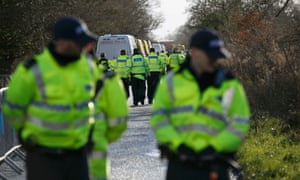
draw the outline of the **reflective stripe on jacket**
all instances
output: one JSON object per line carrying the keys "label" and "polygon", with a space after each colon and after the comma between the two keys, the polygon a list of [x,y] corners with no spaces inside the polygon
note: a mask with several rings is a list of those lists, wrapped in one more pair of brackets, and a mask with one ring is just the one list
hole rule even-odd
{"label": "reflective stripe on jacket", "polygon": [[208,87],[203,93],[199,88],[197,83],[191,73],[186,69],[179,73],[170,72],[167,76],[163,78],[159,86],[154,100],[153,113],[151,119],[151,125],[160,144],[167,144],[175,151],[180,144],[184,144],[199,152],[209,146],[213,146],[218,152],[232,152],[236,151],[249,128],[249,117],[250,115],[248,102],[242,86],[236,79],[224,79],[221,83],[220,87]]}
{"label": "reflective stripe on jacket", "polygon": [[47,47],[42,54],[38,55],[33,59],[37,62],[28,69],[23,64],[19,65],[11,80],[7,94],[4,109],[5,114],[10,121],[13,127],[18,129],[23,127],[22,136],[23,139],[27,139],[30,137],[33,141],[42,146],[75,149],[84,146],[87,141],[90,113],[88,105],[93,94],[96,81],[99,72],[93,62],[83,55],[79,60],[65,66],[59,66]]}
{"label": "reflective stripe on jacket", "polygon": [[155,53],[150,53],[149,57],[148,55],[148,59],[149,71],[152,72],[161,72],[162,70],[162,64],[161,60],[157,54]]}

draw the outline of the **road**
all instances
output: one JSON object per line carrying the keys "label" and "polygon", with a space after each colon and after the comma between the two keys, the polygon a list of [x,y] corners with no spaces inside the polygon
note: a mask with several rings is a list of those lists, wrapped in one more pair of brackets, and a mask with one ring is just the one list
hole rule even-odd
{"label": "road", "polygon": [[[127,130],[119,141],[111,145],[109,150],[109,154],[111,162],[111,174],[109,180],[163,180],[165,175],[165,168],[166,170],[165,162],[160,161],[159,156],[158,150],[156,148],[156,142],[153,134],[149,126],[149,121],[151,110],[151,106],[146,105],[144,106],[135,107],[130,109],[130,113],[128,125],[128,129]],[[17,176],[13,175],[10,171],[10,180],[24,180],[26,175]]]}
{"label": "road", "polygon": [[114,180],[162,180],[164,176],[165,170],[165,165],[159,159],[159,153],[156,147],[156,142],[153,134],[149,126],[149,120],[151,108],[150,106],[144,106],[142,107],[131,108],[129,124],[128,128],[126,132],[120,140],[116,143],[111,145],[110,151],[112,170],[111,179]]}

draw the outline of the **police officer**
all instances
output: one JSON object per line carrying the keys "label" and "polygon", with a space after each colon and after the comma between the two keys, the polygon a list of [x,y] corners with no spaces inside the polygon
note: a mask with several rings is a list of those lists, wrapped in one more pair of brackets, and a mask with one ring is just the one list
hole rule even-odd
{"label": "police officer", "polygon": [[149,69],[147,61],[144,57],[140,54],[139,49],[135,48],[134,51],[134,53],[131,59],[131,66],[130,64],[131,70],[130,69],[131,75],[131,81],[133,96],[134,106],[137,106],[139,102],[143,105],[144,105],[145,94],[146,88],[145,83],[146,77],[147,77],[149,73]]}
{"label": "police officer", "polygon": [[98,67],[101,66],[102,69],[103,67],[104,72],[107,72],[109,69],[108,59],[106,58],[105,53],[101,53],[100,56],[100,58],[97,63]]}
{"label": "police officer", "polygon": [[159,58],[161,59],[163,65],[162,70],[162,74],[165,74],[167,69],[167,64],[169,60],[169,58],[167,54],[163,49],[159,54]]}
{"label": "police officer", "polygon": [[120,55],[116,60],[115,72],[120,76],[123,83],[124,87],[126,91],[127,99],[129,96],[129,79],[130,69],[131,61],[129,56],[127,55],[125,50],[121,50],[120,53]]}
{"label": "police officer", "polygon": [[176,48],[175,47],[172,54],[170,54],[168,64],[168,70],[177,70],[179,68],[180,64],[182,64],[184,61],[184,57],[182,53]]}
{"label": "police officer", "polygon": [[[51,180],[55,179],[64,180],[89,180],[87,157],[86,154],[86,147],[90,126],[89,120],[99,121],[103,120],[102,113],[98,114],[93,113],[99,113],[99,109],[94,111],[90,101],[95,95],[96,82],[100,77],[98,69],[94,63],[85,52],[91,50],[91,47],[98,38],[88,31],[86,24],[80,19],[73,17],[63,17],[57,21],[54,27],[54,40],[44,49],[42,53],[35,56],[32,59],[20,64],[12,76],[6,96],[4,107],[5,117],[18,132],[23,145],[27,153],[26,166],[28,180]],[[96,107],[99,107],[101,103],[95,102]]]}
{"label": "police officer", "polygon": [[109,72],[101,75],[102,78],[97,82],[96,93],[94,97],[95,105],[95,116],[96,121],[92,122],[92,126],[91,126],[88,146],[92,146],[87,149],[91,149],[89,160],[90,174],[91,180],[106,180],[109,176],[109,164],[107,156],[107,150],[109,144],[116,141],[122,134],[125,130],[127,126],[127,120],[128,112],[127,101],[125,93],[121,85],[119,77],[112,72]]}
{"label": "police officer", "polygon": [[177,71],[171,71],[162,79],[155,96],[153,108],[153,114],[151,118],[151,125],[157,138],[163,156],[168,158],[167,180],[196,179],[209,179],[209,177],[216,177],[219,179],[228,179],[228,175],[227,171],[228,165],[221,157],[230,158],[237,150],[241,144],[242,140],[249,128],[249,117],[250,115],[248,102],[243,87],[239,81],[235,78],[225,69],[217,66],[217,61],[222,58],[227,58],[229,54],[224,47],[223,43],[215,31],[205,29],[197,31],[191,38],[190,45],[190,54]]}
{"label": "police officer", "polygon": [[152,104],[153,97],[158,83],[159,82],[161,73],[163,68],[163,63],[161,58],[156,53],[154,48],[150,48],[150,53],[147,60],[148,60],[148,64],[150,73],[150,75],[147,80],[147,85],[148,89],[147,93],[149,102],[149,104]]}

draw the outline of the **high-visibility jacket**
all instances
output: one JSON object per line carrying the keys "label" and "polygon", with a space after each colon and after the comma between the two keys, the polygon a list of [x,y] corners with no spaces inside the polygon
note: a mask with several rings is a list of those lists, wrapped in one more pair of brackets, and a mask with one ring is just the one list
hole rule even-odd
{"label": "high-visibility jacket", "polygon": [[124,78],[128,78],[130,71],[131,60],[130,59],[127,55],[121,55],[116,59],[115,72],[117,73],[121,76],[120,77]]}
{"label": "high-visibility jacket", "polygon": [[164,72],[166,70],[167,64],[169,60],[169,58],[167,54],[165,53],[159,53],[159,58],[161,59],[163,70]]}
{"label": "high-visibility jacket", "polygon": [[112,71],[115,71],[117,66],[117,59],[110,59],[109,61],[108,59],[109,66]]}
{"label": "high-visibility jacket", "polygon": [[105,71],[108,71],[109,70],[109,66],[108,59],[104,58],[97,61],[97,66]]}
{"label": "high-visibility jacket", "polygon": [[[117,140],[123,133],[127,126],[126,120],[127,120],[128,113],[127,98],[121,82],[119,78],[115,76],[110,77],[109,74],[105,74],[101,80],[103,85],[101,89],[96,96],[96,102],[95,109],[98,116],[97,120],[95,121],[93,133],[92,137],[94,144],[94,148],[92,153],[89,159],[90,175],[92,180],[101,179],[106,179],[108,175],[109,164],[108,163],[107,154],[108,144]],[[98,115],[103,113],[101,116]]]}
{"label": "high-visibility jacket", "polygon": [[146,59],[141,55],[133,55],[131,59],[131,71],[130,71],[133,76],[134,77],[140,79],[145,80],[145,74],[146,76],[149,72],[149,67]]}
{"label": "high-visibility jacket", "polygon": [[154,52],[150,53],[147,59],[148,61],[149,71],[152,72],[161,72],[163,67],[163,64],[161,58],[156,54],[158,53],[152,53]]}
{"label": "high-visibility jacket", "polygon": [[223,70],[219,70],[217,76],[218,86],[209,86],[206,90],[201,91],[194,77],[188,69],[175,73],[172,71],[163,78],[158,88],[154,99],[153,112],[151,119],[151,125],[160,144],[165,144],[172,150],[176,152],[181,144],[188,146],[196,152],[199,152],[211,145],[217,152],[235,152],[240,145],[242,140],[249,128],[249,117],[250,115],[248,102],[243,88],[239,81],[233,78],[229,78],[225,74]]}
{"label": "high-visibility jacket", "polygon": [[20,64],[12,76],[6,96],[4,107],[5,118],[9,121],[14,128],[18,130],[22,129],[21,138],[25,141],[29,139],[39,145],[49,147],[57,148],[77,149],[84,146],[87,142],[87,138],[89,129],[90,110],[88,106],[91,98],[94,94],[95,86],[99,73],[93,61],[83,54],[80,59],[64,66],[59,65],[50,52],[46,47],[43,52],[24,64]]}
{"label": "high-visibility jacket", "polygon": [[169,56],[169,60],[168,64],[171,68],[175,70],[179,68],[180,64],[182,64],[183,63],[185,59],[183,55],[179,53],[173,53]]}

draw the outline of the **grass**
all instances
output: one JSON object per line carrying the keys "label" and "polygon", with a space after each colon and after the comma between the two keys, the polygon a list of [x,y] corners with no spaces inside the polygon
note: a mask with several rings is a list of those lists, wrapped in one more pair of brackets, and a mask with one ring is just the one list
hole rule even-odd
{"label": "grass", "polygon": [[264,179],[262,180],[271,179],[291,179],[300,180],[300,140],[296,131],[294,130],[281,120],[273,118],[269,118],[267,119],[253,120],[251,123],[251,129],[248,135],[238,153],[238,161],[242,166],[244,170],[245,175],[245,179]]}

